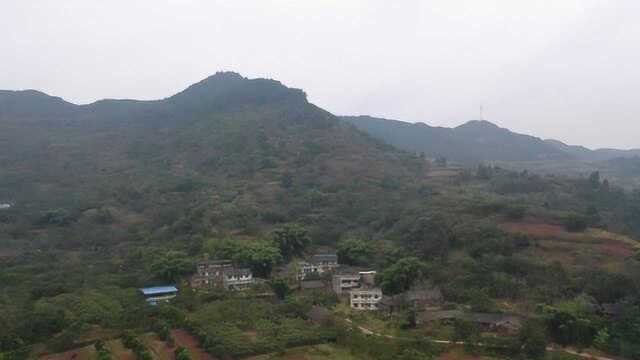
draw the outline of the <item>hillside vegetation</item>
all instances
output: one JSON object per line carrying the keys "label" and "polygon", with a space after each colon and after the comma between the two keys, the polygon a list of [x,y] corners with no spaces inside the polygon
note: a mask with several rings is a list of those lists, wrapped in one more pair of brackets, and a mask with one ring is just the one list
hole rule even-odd
{"label": "hillside vegetation", "polygon": [[[219,358],[237,358],[333,343],[326,351],[367,359],[429,359],[444,351],[425,339],[452,333],[451,328],[418,330],[409,310],[373,319],[401,335],[397,339],[366,337],[351,326],[332,293],[293,291],[297,284],[285,275],[288,263],[318,251],[337,251],[342,263],[376,269],[385,294],[398,294],[425,280],[439,287],[449,304],[478,312],[515,313],[531,319],[519,334],[496,345],[493,355],[507,358],[544,356],[547,338],[562,345],[589,347],[640,359],[639,283],[640,191],[624,191],[595,172],[588,177],[573,179],[511,171],[491,166],[457,168],[383,143],[308,102],[304,93],[271,80],[244,78],[234,73],[219,73],[171,97],[157,101],[107,100],[80,106],[34,91],[0,93],[0,202],[12,205],[0,210],[0,355],[15,359],[79,348],[98,354],[85,346],[104,339],[106,348],[148,359],[160,340],[148,335],[152,331],[165,343],[184,329],[197,339],[202,349]],[[184,281],[194,270],[196,260],[227,257],[265,280],[253,290],[240,293],[191,291]],[[154,308],[147,307],[136,288],[171,283],[181,287],[175,303]],[[328,308],[336,317],[330,322],[310,325],[308,313],[313,305]],[[456,339],[463,336],[472,343],[492,341],[477,330],[458,323]],[[490,125],[474,123],[457,130],[469,137]],[[599,309],[615,303],[623,317],[608,317]],[[534,141],[550,157],[557,153]]]}

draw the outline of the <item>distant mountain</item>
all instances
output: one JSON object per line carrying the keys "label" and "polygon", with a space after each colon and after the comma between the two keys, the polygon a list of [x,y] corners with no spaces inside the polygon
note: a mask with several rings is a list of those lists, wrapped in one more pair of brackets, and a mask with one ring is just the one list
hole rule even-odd
{"label": "distant mountain", "polygon": [[604,161],[619,158],[627,158],[640,156],[640,149],[623,150],[615,149],[607,149],[607,148],[592,150],[582,146],[568,145],[557,140],[549,140],[544,141],[560,150],[572,155],[577,159],[589,161]]}
{"label": "distant mountain", "polygon": [[423,123],[414,123],[363,116],[342,116],[342,120],[392,145],[405,150],[415,152],[423,152],[432,157],[437,157],[441,156],[470,165],[488,161],[513,162],[576,160],[597,162],[622,157],[629,157],[640,156],[640,149],[630,150],[602,149],[592,150],[582,146],[571,146],[556,140],[545,140],[532,136],[515,133],[507,129],[501,128],[490,122],[482,120],[473,120],[454,128],[433,127]]}
{"label": "distant mountain", "polygon": [[423,123],[415,124],[399,121],[362,116],[355,117],[345,116],[343,120],[368,133],[404,150],[415,152],[422,152],[433,157],[443,156],[449,159],[468,164],[475,164],[485,161],[523,161],[568,159],[572,156],[536,137],[514,133],[506,129],[501,128],[487,121],[474,120],[454,128],[432,127]]}

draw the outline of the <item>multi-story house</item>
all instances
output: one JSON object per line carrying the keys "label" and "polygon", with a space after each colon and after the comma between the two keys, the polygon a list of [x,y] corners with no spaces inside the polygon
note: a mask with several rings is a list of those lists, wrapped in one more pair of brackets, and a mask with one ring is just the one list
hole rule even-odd
{"label": "multi-story house", "polygon": [[316,265],[316,264],[303,261],[299,261],[301,262],[298,262],[298,274],[297,276],[298,280],[303,280],[309,276],[310,275],[319,275],[322,273],[319,266]]}
{"label": "multi-story house", "polygon": [[225,289],[230,290],[240,290],[245,289],[256,283],[250,270],[248,269],[233,269],[228,269],[224,271],[224,276],[223,285]]}
{"label": "multi-story house", "polygon": [[298,263],[298,280],[302,280],[311,274],[320,275],[325,273],[332,272],[339,267],[337,256],[336,254],[315,254],[310,262],[302,261]]}
{"label": "multi-story house", "polygon": [[336,294],[340,295],[352,289],[356,289],[358,288],[365,287],[369,288],[374,287],[375,283],[375,279],[376,271],[360,271],[356,273],[354,271],[350,273],[345,273],[334,275],[332,279],[332,288]]}
{"label": "multi-story house", "polygon": [[325,253],[327,254],[317,254],[313,256],[312,261],[315,264],[320,268],[321,272],[330,272],[335,270],[339,266],[338,262],[338,258],[336,254]]}
{"label": "multi-story house", "polygon": [[190,278],[190,283],[193,288],[200,289],[223,288],[229,290],[235,290],[244,289],[255,283],[252,273],[249,269],[236,269],[230,260],[210,260],[198,262],[196,266],[196,273]]}
{"label": "multi-story house", "polygon": [[378,304],[382,298],[382,290],[379,288],[359,288],[350,290],[350,305],[352,309],[361,310],[378,310]]}
{"label": "multi-story house", "polygon": [[332,286],[333,290],[336,294],[340,295],[352,289],[359,288],[361,284],[361,275],[357,274],[341,274],[337,275],[334,275],[332,279]]}
{"label": "multi-story house", "polygon": [[190,283],[193,288],[203,288],[224,287],[224,277],[223,275],[225,271],[233,269],[233,263],[229,260],[208,260],[198,262],[196,266],[196,273],[190,278]]}

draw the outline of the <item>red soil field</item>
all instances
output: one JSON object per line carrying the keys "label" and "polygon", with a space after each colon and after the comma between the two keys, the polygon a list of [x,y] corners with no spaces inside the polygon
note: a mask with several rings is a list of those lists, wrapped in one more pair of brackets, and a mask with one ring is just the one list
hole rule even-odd
{"label": "red soil field", "polygon": [[565,229],[561,225],[557,225],[538,223],[504,223],[499,226],[505,231],[513,233],[522,233],[535,236],[544,237],[555,237],[565,233]]}
{"label": "red soil field", "polygon": [[175,340],[176,346],[181,346],[187,348],[193,360],[213,360],[213,357],[212,357],[200,348],[198,340],[194,337],[189,334],[183,330],[177,329],[172,331],[172,334]]}

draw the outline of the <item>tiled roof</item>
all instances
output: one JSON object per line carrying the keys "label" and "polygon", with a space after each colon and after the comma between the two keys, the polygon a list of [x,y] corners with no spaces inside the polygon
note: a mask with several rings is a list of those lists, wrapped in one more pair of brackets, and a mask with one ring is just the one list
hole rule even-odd
{"label": "tiled roof", "polygon": [[335,254],[317,254],[313,256],[313,260],[316,261],[337,261],[337,255]]}

